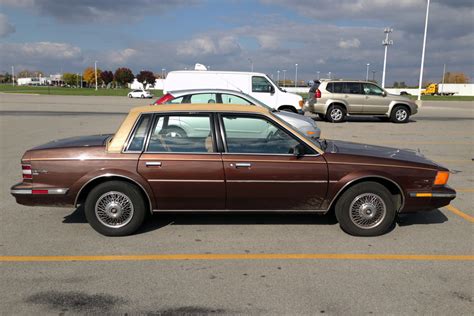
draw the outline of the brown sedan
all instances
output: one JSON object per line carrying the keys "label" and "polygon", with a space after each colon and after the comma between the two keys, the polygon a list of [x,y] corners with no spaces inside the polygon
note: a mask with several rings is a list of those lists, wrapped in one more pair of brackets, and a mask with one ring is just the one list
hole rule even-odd
{"label": "brown sedan", "polygon": [[22,158],[23,181],[10,189],[19,204],[48,206],[59,205],[84,205],[85,214],[91,226],[100,233],[113,236],[132,234],[139,228],[148,213],[164,211],[276,211],[325,213],[334,212],[343,230],[354,235],[369,236],[383,234],[394,224],[397,214],[435,209],[449,204],[457,193],[446,185],[449,174],[448,170],[412,151],[336,141],[315,140],[302,134],[267,110],[255,106],[229,105],[172,104],[133,108],[115,135],[98,135],[57,140],[27,151]]}

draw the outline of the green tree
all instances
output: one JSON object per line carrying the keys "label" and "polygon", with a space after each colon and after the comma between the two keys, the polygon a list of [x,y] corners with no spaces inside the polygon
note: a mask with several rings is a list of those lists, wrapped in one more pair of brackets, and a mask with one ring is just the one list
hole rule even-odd
{"label": "green tree", "polygon": [[80,84],[79,80],[80,80],[78,75],[73,73],[64,73],[63,76],[63,81],[64,81],[66,85],[72,86],[76,86]]}
{"label": "green tree", "polygon": [[125,68],[123,67],[117,69],[114,74],[114,79],[117,83],[121,85],[125,85],[132,82],[134,78],[134,76],[132,72],[129,68]]}
{"label": "green tree", "polygon": [[399,86],[399,84],[396,80],[393,84],[393,88],[398,88]]}

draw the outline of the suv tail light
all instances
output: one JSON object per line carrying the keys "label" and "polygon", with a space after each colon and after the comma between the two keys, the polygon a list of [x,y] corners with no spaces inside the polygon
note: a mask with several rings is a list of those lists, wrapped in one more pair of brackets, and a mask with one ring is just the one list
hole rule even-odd
{"label": "suv tail light", "polygon": [[317,89],[314,95],[315,98],[321,98],[321,91],[318,89]]}
{"label": "suv tail light", "polygon": [[155,102],[153,105],[163,104],[175,98],[174,97],[174,96],[168,93],[167,94],[163,96],[159,99],[156,101]]}
{"label": "suv tail light", "polygon": [[32,173],[31,164],[22,164],[22,174],[23,180],[31,180],[32,178]]}

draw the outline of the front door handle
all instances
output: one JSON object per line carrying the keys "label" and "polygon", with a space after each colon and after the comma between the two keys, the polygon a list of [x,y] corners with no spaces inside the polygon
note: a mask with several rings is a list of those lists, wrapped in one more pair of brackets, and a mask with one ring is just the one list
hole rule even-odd
{"label": "front door handle", "polygon": [[235,168],[247,168],[251,167],[251,163],[236,163],[235,166]]}
{"label": "front door handle", "polygon": [[160,167],[162,166],[162,162],[154,161],[150,161],[145,163],[146,167],[151,167],[155,166]]}

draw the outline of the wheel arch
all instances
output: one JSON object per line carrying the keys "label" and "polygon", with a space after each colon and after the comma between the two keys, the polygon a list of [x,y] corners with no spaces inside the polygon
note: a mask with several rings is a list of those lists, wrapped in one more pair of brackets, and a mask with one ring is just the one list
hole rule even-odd
{"label": "wheel arch", "polygon": [[293,111],[291,112],[297,113],[298,111],[296,107],[291,105],[285,104],[286,105],[282,105],[278,107],[278,110],[290,109]]}
{"label": "wheel arch", "polygon": [[400,101],[392,101],[386,114],[386,115],[390,117],[391,114],[394,107],[395,108],[397,106],[403,106],[407,108],[409,112],[409,115],[411,115],[413,111],[413,110],[410,104]]}
{"label": "wheel arch", "polygon": [[134,185],[138,187],[141,192],[148,202],[149,213],[153,213],[153,206],[152,201],[148,192],[140,183],[133,179],[124,175],[107,173],[107,174],[100,175],[95,177],[86,182],[80,189],[77,194],[75,199],[74,206],[76,207],[80,204],[84,203],[87,196],[92,189],[98,185],[107,182],[116,180],[126,182]]}
{"label": "wheel arch", "polygon": [[346,110],[346,114],[349,114],[348,108],[348,104],[345,101],[341,100],[329,99],[326,103],[325,112],[326,114],[330,107],[334,105],[338,105],[342,106]]}
{"label": "wheel arch", "polygon": [[375,182],[380,184],[387,188],[394,198],[394,200],[396,207],[396,212],[399,213],[403,209],[406,199],[403,191],[399,184],[392,180],[386,177],[377,175],[369,175],[355,178],[349,181],[340,188],[334,196],[329,205],[326,212],[332,212],[335,204],[345,191],[357,184],[365,182]]}

